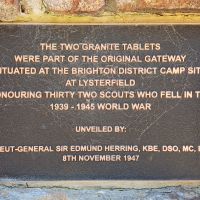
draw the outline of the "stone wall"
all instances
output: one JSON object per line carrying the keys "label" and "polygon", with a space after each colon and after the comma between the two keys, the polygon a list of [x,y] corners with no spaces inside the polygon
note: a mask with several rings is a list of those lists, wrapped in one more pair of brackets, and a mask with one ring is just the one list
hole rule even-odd
{"label": "stone wall", "polygon": [[23,181],[8,179],[0,179],[0,200],[200,200],[200,181]]}
{"label": "stone wall", "polygon": [[117,12],[119,11],[124,12],[138,12],[136,11],[150,12],[153,10],[169,10],[167,11],[178,10],[184,12],[192,12],[196,10],[200,9],[200,0],[0,0],[0,9],[1,7],[0,13],[7,12],[4,10],[8,9],[15,10],[16,15],[16,11],[21,12],[27,14],[31,13],[38,14],[51,12],[63,14],[70,13],[91,13],[107,10]]}
{"label": "stone wall", "polygon": [[168,187],[157,189],[151,189],[153,188],[145,189],[139,189],[141,190],[133,189],[119,189],[121,188],[115,189],[116,188],[110,189],[76,189],[54,188],[33,188],[11,187],[9,188],[0,186],[0,200],[196,200],[200,199],[200,188],[178,187]]}

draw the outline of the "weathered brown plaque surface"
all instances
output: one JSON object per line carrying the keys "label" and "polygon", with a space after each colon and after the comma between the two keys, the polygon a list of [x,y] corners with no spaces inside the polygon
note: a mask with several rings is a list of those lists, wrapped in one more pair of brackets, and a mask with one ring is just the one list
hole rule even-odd
{"label": "weathered brown plaque surface", "polygon": [[[0,164],[0,176],[13,178],[67,179],[199,179],[200,151],[200,115],[199,101],[200,89],[199,78],[200,26],[184,26],[150,25],[146,26],[126,25],[117,26],[107,25],[15,25],[0,25]],[[101,43],[108,50],[98,49]],[[67,44],[73,44],[73,49],[67,49]],[[54,97],[51,92],[57,92]]]}

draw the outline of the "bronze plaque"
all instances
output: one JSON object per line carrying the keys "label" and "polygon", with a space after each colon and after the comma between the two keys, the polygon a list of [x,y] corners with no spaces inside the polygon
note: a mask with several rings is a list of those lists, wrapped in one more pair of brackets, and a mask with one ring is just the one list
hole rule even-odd
{"label": "bronze plaque", "polygon": [[0,173],[0,177],[40,179],[75,179],[79,180],[94,179],[155,179],[200,179],[200,173],[200,103],[199,99],[200,95],[200,26],[167,25],[28,25],[0,25],[0,32]]}

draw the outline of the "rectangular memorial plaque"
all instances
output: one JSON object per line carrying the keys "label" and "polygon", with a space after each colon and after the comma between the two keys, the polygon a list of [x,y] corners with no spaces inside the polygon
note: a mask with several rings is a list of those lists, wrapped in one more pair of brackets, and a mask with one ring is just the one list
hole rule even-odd
{"label": "rectangular memorial plaque", "polygon": [[200,26],[144,25],[52,25],[0,25],[0,32],[0,165],[0,176],[13,178],[67,179],[200,179],[200,152],[200,77]]}

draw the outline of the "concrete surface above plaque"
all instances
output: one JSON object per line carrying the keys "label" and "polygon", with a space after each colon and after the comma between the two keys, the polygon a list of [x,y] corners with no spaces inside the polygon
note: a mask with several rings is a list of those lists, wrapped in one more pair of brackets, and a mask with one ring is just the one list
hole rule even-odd
{"label": "concrete surface above plaque", "polygon": [[200,91],[199,77],[200,71],[200,37],[200,26],[113,26],[109,25],[105,26],[80,26],[16,25],[0,25],[0,173],[0,177],[5,178],[62,179],[186,179],[199,179],[200,153],[200,109],[199,105]]}

